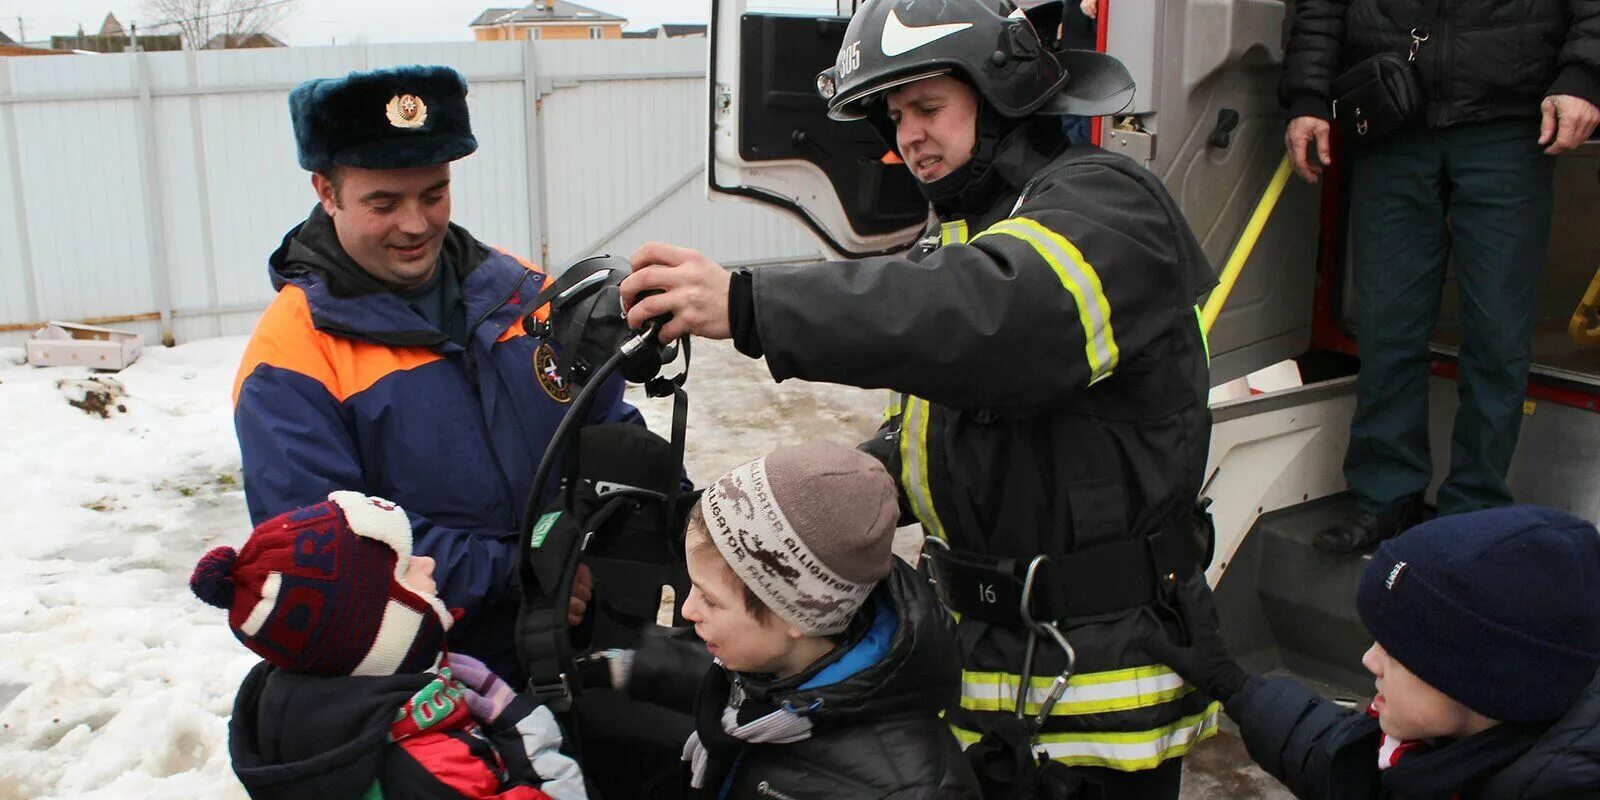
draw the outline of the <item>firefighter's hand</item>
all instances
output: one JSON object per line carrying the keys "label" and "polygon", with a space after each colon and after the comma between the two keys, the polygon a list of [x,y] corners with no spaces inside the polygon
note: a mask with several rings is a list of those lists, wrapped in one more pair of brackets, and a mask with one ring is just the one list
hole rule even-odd
{"label": "firefighter's hand", "polygon": [[1553,95],[1544,98],[1541,104],[1542,120],[1538,143],[1545,148],[1545,154],[1554,155],[1573,149],[1587,140],[1600,120],[1600,109],[1584,99],[1569,95]]}
{"label": "firefighter's hand", "polygon": [[569,600],[568,625],[574,627],[578,625],[583,621],[587,607],[593,596],[593,576],[587,565],[580,563],[577,568],[574,579],[572,594]]}
{"label": "firefighter's hand", "polygon": [[[732,338],[728,309],[731,274],[719,264],[693,250],[651,241],[639,248],[630,258],[633,272],[620,286],[630,328],[637,329],[649,320],[670,313],[672,317],[657,336],[664,344],[689,334],[716,339]],[[659,288],[660,293],[640,298],[641,292]]]}
{"label": "firefighter's hand", "polygon": [[[1286,131],[1286,145],[1295,173],[1309,183],[1317,183],[1325,166],[1332,165],[1330,141],[1330,125],[1328,121],[1312,116],[1300,116],[1291,120]],[[1312,159],[1311,146],[1315,144],[1315,160]]]}
{"label": "firefighter's hand", "polygon": [[1138,642],[1144,652],[1165,664],[1199,689],[1225,705],[1242,689],[1249,677],[1233,658],[1222,641],[1210,589],[1202,583],[1197,587],[1181,587],[1177,594],[1177,610],[1192,642],[1185,647],[1172,640],[1164,630],[1158,628]]}

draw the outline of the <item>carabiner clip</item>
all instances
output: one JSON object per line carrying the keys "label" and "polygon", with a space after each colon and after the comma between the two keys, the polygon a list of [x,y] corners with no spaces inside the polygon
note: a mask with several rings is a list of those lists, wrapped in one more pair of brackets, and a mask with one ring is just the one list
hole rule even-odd
{"label": "carabiner clip", "polygon": [[1425,30],[1419,33],[1417,28],[1412,28],[1409,33],[1412,41],[1410,47],[1407,62],[1414,62],[1422,44],[1429,40],[1429,33]]}
{"label": "carabiner clip", "polygon": [[1038,637],[1042,634],[1049,637],[1062,651],[1065,661],[1064,669],[1054,679],[1038,712],[1031,724],[1031,732],[1036,735],[1047,720],[1054,707],[1065,693],[1071,676],[1075,668],[1076,653],[1055,621],[1039,621],[1034,618],[1031,608],[1031,600],[1039,567],[1048,560],[1047,556],[1039,555],[1031,561],[1027,570],[1023,587],[1020,614],[1029,630],[1029,636],[1019,688],[1016,708],[1018,719],[1025,718],[1026,699],[1031,693],[1031,671]]}

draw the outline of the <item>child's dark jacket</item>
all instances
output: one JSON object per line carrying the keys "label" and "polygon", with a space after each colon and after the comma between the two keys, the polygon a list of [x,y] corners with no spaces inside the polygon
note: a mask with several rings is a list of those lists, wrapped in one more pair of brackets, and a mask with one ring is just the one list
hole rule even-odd
{"label": "child's dark jacket", "polygon": [[835,651],[801,675],[775,682],[741,674],[738,679],[745,702],[800,709],[815,725],[813,736],[793,743],[745,745],[724,734],[718,721],[734,690],[729,673],[714,667],[700,685],[696,712],[699,735],[710,754],[704,787],[693,795],[728,800],[870,798],[905,800],[966,800],[978,797],[976,782],[955,738],[938,715],[959,697],[959,657],[945,611],[937,603],[927,582],[898,558],[890,575],[881,583],[862,612],[873,620],[854,642]]}
{"label": "child's dark jacket", "polygon": [[[559,734],[548,712],[520,698],[491,726],[478,724],[469,713],[460,683],[433,673],[372,677],[326,677],[288,672],[262,662],[248,674],[239,692],[230,724],[230,752],[236,774],[253,800],[384,798],[388,800],[460,800],[464,798],[501,798],[505,800],[544,800],[582,797],[582,778],[569,760],[570,775],[542,779],[534,763],[559,747]],[[560,771],[539,764],[544,772]]]}
{"label": "child's dark jacket", "polygon": [[1303,800],[1451,800],[1545,800],[1600,797],[1600,678],[1592,682],[1565,717],[1548,726],[1498,726],[1476,736],[1404,755],[1395,766],[1380,771],[1377,757],[1381,732],[1376,719],[1323,698],[1296,681],[1282,677],[1253,677],[1227,705],[1227,713],[1237,722],[1250,756]]}

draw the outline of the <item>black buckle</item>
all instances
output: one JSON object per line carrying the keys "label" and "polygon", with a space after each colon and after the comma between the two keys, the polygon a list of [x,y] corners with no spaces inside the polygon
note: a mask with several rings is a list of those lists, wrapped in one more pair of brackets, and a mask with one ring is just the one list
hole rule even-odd
{"label": "black buckle", "polygon": [[1170,538],[1171,534],[1163,530],[1144,537],[1158,587],[1169,587],[1175,585],[1179,579],[1179,559]]}
{"label": "black buckle", "polygon": [[542,704],[550,708],[553,713],[565,713],[571,709],[574,695],[568,673],[563,672],[558,674],[556,682],[540,683],[535,679],[530,679],[528,689]]}

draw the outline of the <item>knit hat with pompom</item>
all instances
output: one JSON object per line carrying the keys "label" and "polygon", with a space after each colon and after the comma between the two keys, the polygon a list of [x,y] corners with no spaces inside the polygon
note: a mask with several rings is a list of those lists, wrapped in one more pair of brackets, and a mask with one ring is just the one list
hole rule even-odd
{"label": "knit hat with pompom", "polygon": [[229,625],[240,642],[269,662],[287,670],[323,675],[377,676],[426,671],[436,660],[453,617],[438,596],[407,586],[403,578],[412,558],[412,531],[406,512],[391,502],[343,490],[329,495],[328,501],[287,512],[258,526],[239,552],[227,546],[215,548],[200,558],[189,583],[200,600],[229,611]]}

